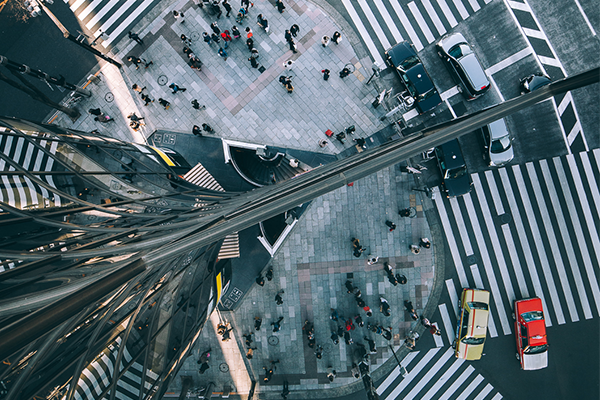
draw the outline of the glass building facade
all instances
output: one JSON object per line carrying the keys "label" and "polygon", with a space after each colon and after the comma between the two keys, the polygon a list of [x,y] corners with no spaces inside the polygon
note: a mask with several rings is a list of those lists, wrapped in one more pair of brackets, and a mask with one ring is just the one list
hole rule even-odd
{"label": "glass building facade", "polygon": [[161,398],[183,361],[188,356],[208,317],[227,291],[231,276],[231,260],[218,258],[223,239],[208,244],[200,239],[203,229],[216,223],[225,211],[235,209],[239,203],[239,193],[209,190],[185,181],[181,176],[191,167],[175,151],[151,146],[124,142],[108,137],[9,118],[0,118],[0,360],[0,399],[136,399]]}

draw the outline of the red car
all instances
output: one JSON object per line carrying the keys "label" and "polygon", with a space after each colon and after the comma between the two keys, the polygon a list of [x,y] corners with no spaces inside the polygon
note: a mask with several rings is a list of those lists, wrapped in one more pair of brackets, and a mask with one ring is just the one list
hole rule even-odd
{"label": "red car", "polygon": [[547,367],[548,363],[548,345],[542,303],[541,299],[537,298],[520,300],[515,301],[513,317],[515,320],[515,331],[517,347],[516,357],[520,360],[522,370],[535,370]]}

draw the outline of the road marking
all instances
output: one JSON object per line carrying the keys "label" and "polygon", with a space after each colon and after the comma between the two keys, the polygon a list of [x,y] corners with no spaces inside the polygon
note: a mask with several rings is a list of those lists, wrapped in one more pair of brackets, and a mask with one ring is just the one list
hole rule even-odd
{"label": "road marking", "polygon": [[[433,337],[437,348],[438,347],[443,347],[444,345],[443,339],[439,336],[434,334]],[[439,323],[435,322],[431,324],[437,328],[435,329],[440,329],[438,324]]]}
{"label": "road marking", "polygon": [[105,48],[109,46],[124,30],[129,28],[132,22],[143,12],[153,4],[153,0],[146,0],[138,6],[120,25],[111,32],[110,37],[106,40],[101,43]]}
{"label": "road marking", "polygon": [[383,60],[378,50],[365,27],[362,22],[350,0],[341,0],[348,13],[359,33],[365,43],[375,62],[383,66],[386,65]]}
{"label": "road marking", "polygon": [[86,1],[84,0],[76,0],[71,6],[70,4],[70,9],[74,12]]}
{"label": "road marking", "polygon": [[493,175],[493,171],[487,169],[484,174],[486,179],[487,184],[490,190],[490,192],[494,205],[495,210],[497,215],[501,215],[505,213],[501,198],[499,194],[497,186]]}
{"label": "road marking", "polygon": [[427,24],[419,10],[414,1],[407,4],[409,9],[413,15],[418,25],[425,37],[428,43],[432,43],[435,39]]}
{"label": "road marking", "polygon": [[596,32],[590,22],[586,14],[583,10],[578,0],[574,0],[581,14],[589,28],[593,36],[596,36]]}
{"label": "road marking", "polygon": [[449,199],[453,214],[454,214],[454,218],[458,228],[460,237],[467,257],[473,255],[474,253],[466,227],[458,202],[457,198],[454,197]]}
{"label": "road marking", "polygon": [[454,352],[452,348],[448,348],[446,351],[425,374],[419,381],[412,389],[408,394],[403,397],[403,400],[410,400],[414,399],[417,394],[424,389],[424,388],[435,375],[446,363],[453,355]]}
{"label": "road marking", "polygon": [[531,202],[530,202],[524,180],[518,165],[514,165],[512,168],[515,178],[517,189],[519,190],[523,205],[523,208],[527,217],[538,256],[540,261],[540,265],[544,274],[547,290],[548,288],[558,324],[564,324],[565,320],[558,295],[546,255],[547,250],[543,244]]}
{"label": "road marking", "polygon": [[383,46],[385,50],[389,49],[391,46],[386,36],[369,6],[366,2],[366,0],[358,0],[358,3],[372,28],[375,32],[380,42]]}
{"label": "road marking", "polygon": [[470,364],[462,373],[450,386],[442,395],[438,400],[449,400],[450,398],[463,383],[475,370]]}
{"label": "road marking", "polygon": [[500,271],[506,293],[510,304],[514,303],[515,297],[514,291],[501,246],[489,208],[485,194],[478,174],[473,174],[473,182],[480,205],[480,209],[483,215],[485,223],[496,259],[499,271]]}
{"label": "road marking", "polygon": [[83,21],[89,14],[91,12],[104,0],[95,0],[89,4],[81,13],[77,15],[77,18],[81,21]]}
{"label": "road marking", "polygon": [[[591,166],[589,159],[588,153],[580,153],[580,158],[587,178],[591,193],[591,198],[593,199],[597,211],[600,212],[600,193],[599,186],[595,179],[594,173]],[[600,149],[596,149],[595,152],[600,157]]]}
{"label": "road marking", "polygon": [[488,383],[480,393],[476,396],[474,400],[484,400],[487,395],[491,392],[493,388],[491,384]]}
{"label": "road marking", "polygon": [[401,34],[397,28],[382,0],[373,0],[379,12],[382,16],[385,21],[386,25],[391,32],[395,39],[397,44],[404,40]]}
{"label": "road marking", "polygon": [[468,0],[474,12],[478,11],[480,8],[479,3],[478,5],[477,0]]}
{"label": "road marking", "polygon": [[[98,21],[114,7],[119,1],[120,0],[110,0],[105,6],[101,8],[99,13],[94,15],[86,25],[86,29],[91,30]],[[96,38],[99,35],[95,35]]]}
{"label": "road marking", "polygon": [[477,375],[477,376],[464,390],[461,394],[456,400],[466,400],[476,388],[484,379],[481,375]]}
{"label": "road marking", "polygon": [[440,94],[441,97],[443,101],[445,101],[451,97],[452,97],[455,95],[459,94],[458,87],[459,86],[455,86],[451,88]]}
{"label": "road marking", "polygon": [[516,200],[509,180],[506,168],[501,168],[499,172],[509,205],[510,211],[518,233],[519,239],[525,258],[526,263],[536,296],[542,300],[543,306],[547,313],[545,320],[547,328],[553,325],[550,316],[537,271],[536,266],[527,237]]}
{"label": "road marking", "polygon": [[[452,306],[453,314],[454,312],[455,316],[458,309],[459,300],[458,293],[455,288],[453,279],[447,279],[445,282]],[[463,287],[465,288],[469,287],[468,285]]]}
{"label": "road marking", "polygon": [[475,236],[482,260],[486,273],[492,294],[492,297],[496,305],[497,310],[503,330],[504,334],[507,335],[511,333],[511,328],[503,308],[502,299],[494,274],[491,261],[485,242],[484,237],[479,224],[478,224],[476,212],[469,194],[463,196],[469,215],[473,229],[474,236]]}
{"label": "road marking", "polygon": [[[479,272],[478,266],[475,264],[470,266],[471,271],[477,288],[485,289],[483,283],[482,279]],[[498,335],[494,320],[492,312],[490,308],[489,312],[488,323],[488,330],[491,337],[497,337]]]}
{"label": "road marking", "polygon": [[465,361],[462,359],[456,359],[448,369],[444,373],[435,383],[425,394],[420,400],[428,400],[432,399],[435,394],[445,385],[452,376]]}
{"label": "road marking", "polygon": [[[569,233],[567,229],[567,224],[562,209],[563,205],[561,205],[556,190],[548,165],[547,160],[540,160],[540,165],[546,186],[548,189],[549,195],[557,221],[557,225],[560,230],[561,236],[566,249],[574,249]],[[575,253],[572,251],[567,250],[567,255],[572,274],[574,278],[578,292],[579,297],[584,313],[586,319],[589,319],[593,317],[586,294],[584,285],[579,268]]]}
{"label": "road marking", "polygon": [[446,19],[451,27],[453,28],[458,24],[452,12],[448,6],[445,0],[436,0]]}
{"label": "road marking", "polygon": [[552,223],[542,191],[533,163],[529,162],[526,166],[538,208],[542,218],[542,223],[545,230],[554,261],[555,267],[559,277],[559,283],[561,284],[569,312],[572,322],[578,322],[579,318],[566,273],[560,252],[559,246],[554,233],[555,228]]}
{"label": "road marking", "polygon": [[446,212],[441,192],[439,195],[435,197],[435,201],[445,234],[454,263],[460,282],[463,287],[468,287],[468,282],[457,246],[447,213]]}
{"label": "road marking", "polygon": [[460,0],[453,0],[453,2],[456,8],[461,16],[462,19],[465,20],[469,17],[469,14],[464,6]]}
{"label": "road marking", "polygon": [[493,65],[485,70],[486,75],[490,76],[512,65],[526,57],[534,53],[532,47],[527,47]]}
{"label": "road marking", "polygon": [[496,395],[490,400],[500,400],[504,397],[499,393],[496,393]]}
{"label": "road marking", "polygon": [[417,51],[423,50],[423,46],[418,36],[408,18],[404,12],[399,2],[395,1],[390,2],[397,16],[400,20],[402,25],[408,34]]}
{"label": "road marking", "polygon": [[522,27],[523,31],[524,32],[526,36],[531,37],[542,40],[547,40],[547,39],[544,33],[538,30]]}
{"label": "road marking", "polygon": [[[400,366],[397,366],[388,376],[377,389],[376,392],[380,395],[389,387],[400,374]],[[410,363],[420,352],[418,351],[414,351],[409,353],[408,353],[406,357],[401,361],[400,365],[406,368]]]}
{"label": "road marking", "polygon": [[399,394],[406,388],[419,373],[429,362],[437,353],[441,348],[435,348],[429,350],[426,354],[398,385],[394,389],[386,398],[386,400],[391,400],[396,399]]}
{"label": "road marking", "polygon": [[440,304],[438,307],[441,315],[442,321],[444,325],[444,329],[448,338],[450,344],[451,346],[455,339],[454,329],[454,326],[451,321],[448,312],[446,305],[447,304]]}
{"label": "road marking", "polygon": [[510,228],[508,224],[503,224],[501,228],[502,228],[503,235],[508,249],[510,258],[513,266],[513,270],[517,279],[518,284],[520,293],[522,298],[529,298],[529,294],[517,251],[511,232]]}
{"label": "road marking", "polygon": [[447,32],[442,22],[439,18],[435,10],[431,4],[429,0],[421,0],[422,5],[423,5],[427,12],[435,27],[439,34],[439,35],[443,35]]}

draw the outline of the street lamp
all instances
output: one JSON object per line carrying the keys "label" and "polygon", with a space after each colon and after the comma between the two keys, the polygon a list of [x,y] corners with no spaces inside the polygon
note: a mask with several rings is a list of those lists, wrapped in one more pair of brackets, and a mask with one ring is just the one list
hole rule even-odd
{"label": "street lamp", "polygon": [[379,76],[379,74],[381,71],[381,65],[377,62],[375,61],[372,65],[372,69],[373,73],[369,79],[366,83],[367,86],[375,76]]}

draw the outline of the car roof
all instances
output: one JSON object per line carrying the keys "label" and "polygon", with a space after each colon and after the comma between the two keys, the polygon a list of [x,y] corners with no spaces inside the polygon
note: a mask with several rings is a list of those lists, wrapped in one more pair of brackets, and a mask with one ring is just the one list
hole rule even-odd
{"label": "car roof", "polygon": [[419,63],[407,71],[407,74],[410,80],[413,84],[418,94],[423,94],[434,88],[434,86],[424,67],[422,63]]}
{"label": "car roof", "polygon": [[450,141],[443,144],[437,147],[442,151],[444,158],[444,162],[447,169],[451,169],[463,166],[465,163],[464,158],[461,151],[459,143],[457,139],[454,139]]}
{"label": "car roof", "polygon": [[418,55],[414,49],[411,45],[411,43],[407,41],[403,41],[395,45],[386,51],[393,65],[396,67],[403,61],[408,57]]}
{"label": "car roof", "polygon": [[531,80],[529,84],[530,88],[530,90],[534,90],[538,89],[538,88],[549,84],[553,81],[548,77],[544,75],[541,75],[535,74],[531,76]]}
{"label": "car roof", "polygon": [[478,91],[485,87],[489,85],[489,81],[479,61],[474,53],[472,53],[463,57],[458,60],[472,84],[474,88]]}
{"label": "car roof", "polygon": [[489,129],[490,137],[492,140],[500,138],[505,136],[509,134],[506,124],[504,120],[505,119],[500,119],[493,122],[488,125]]}
{"label": "car roof", "polygon": [[438,43],[446,52],[448,52],[450,48],[459,43],[467,43],[466,39],[464,37],[461,33],[456,32],[456,33],[451,34],[446,36],[441,39]]}

